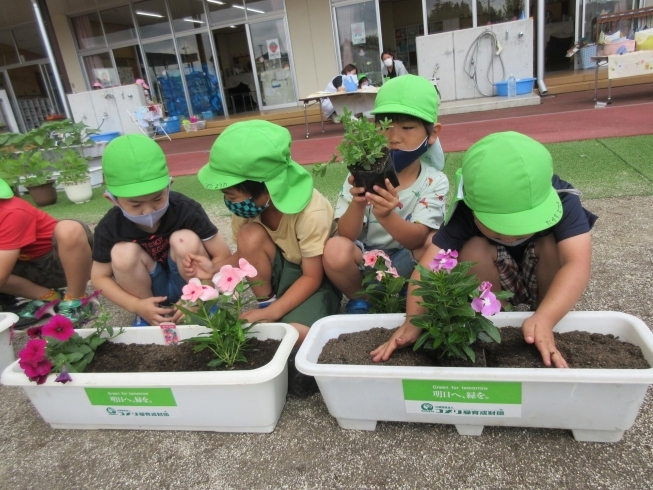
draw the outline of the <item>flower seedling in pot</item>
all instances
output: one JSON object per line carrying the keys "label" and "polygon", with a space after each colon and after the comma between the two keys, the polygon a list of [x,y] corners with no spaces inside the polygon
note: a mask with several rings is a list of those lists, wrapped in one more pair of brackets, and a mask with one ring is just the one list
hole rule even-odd
{"label": "flower seedling in pot", "polygon": [[356,297],[365,297],[370,305],[369,313],[403,313],[406,309],[406,296],[405,288],[407,280],[398,274],[387,254],[380,250],[372,250],[364,253],[363,257],[365,269],[363,273],[362,290],[356,293]]}

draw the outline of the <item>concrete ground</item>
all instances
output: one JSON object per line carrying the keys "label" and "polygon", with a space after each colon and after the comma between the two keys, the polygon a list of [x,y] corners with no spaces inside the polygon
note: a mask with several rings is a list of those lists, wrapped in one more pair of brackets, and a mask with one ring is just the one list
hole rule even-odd
{"label": "concrete ground", "polygon": [[[618,444],[576,443],[569,431],[486,427],[481,437],[460,437],[453,426],[380,422],[375,432],[343,431],[329,414],[319,394],[303,399],[289,397],[275,432],[263,435],[198,432],[102,431],[54,430],[44,423],[20,389],[2,386],[0,392],[0,489],[137,489],[386,488],[522,489],[527,488],[608,489],[650,489],[653,485],[653,400],[650,389],[635,424]],[[591,282],[576,310],[613,310],[631,313],[653,326],[653,225],[651,218],[653,196],[588,200],[583,204],[600,217],[593,232],[593,272]],[[113,313],[116,323],[129,323],[132,316],[117,308]],[[228,230],[223,217],[210,216],[222,230]],[[21,332],[16,346],[23,344],[25,336]]]}

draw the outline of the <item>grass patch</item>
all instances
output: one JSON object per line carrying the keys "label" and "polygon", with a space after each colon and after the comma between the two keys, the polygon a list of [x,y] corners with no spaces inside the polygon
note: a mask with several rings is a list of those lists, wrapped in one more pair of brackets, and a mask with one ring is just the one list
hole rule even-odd
{"label": "grass patch", "polygon": [[[650,155],[650,150],[653,146],[653,136],[637,136],[633,137],[548,144],[546,146],[552,154],[555,172],[582,191],[584,199],[619,197],[642,195],[653,195],[653,159]],[[63,193],[59,193],[58,203],[42,209],[57,219],[72,218],[78,219],[90,224],[96,224],[111,207],[111,203],[102,197],[104,187],[93,189],[93,198],[90,202],[82,204],[72,204]],[[207,212],[213,215],[231,216],[223,202],[222,192],[204,189],[194,174],[190,176],[175,177],[172,189],[200,202]],[[314,177],[315,187],[334,204],[347,174],[346,166],[340,164],[334,164],[329,166],[325,177]],[[456,170],[461,167],[464,152],[446,153],[446,162],[444,172],[447,176],[452,190]],[[304,167],[312,174],[314,165]],[[29,195],[23,197],[33,204]],[[452,194],[450,190],[449,200]]]}

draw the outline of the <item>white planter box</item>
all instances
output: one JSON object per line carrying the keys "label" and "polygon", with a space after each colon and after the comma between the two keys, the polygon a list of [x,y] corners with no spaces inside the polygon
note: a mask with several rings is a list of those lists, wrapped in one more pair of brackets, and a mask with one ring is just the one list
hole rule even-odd
{"label": "white planter box", "polygon": [[[323,318],[313,325],[296,357],[296,366],[299,371],[315,377],[329,411],[343,429],[374,430],[378,421],[392,421],[455,424],[460,435],[481,435],[484,425],[571,429],[576,441],[617,442],[633,424],[648,387],[653,381],[653,370],[469,368],[374,366],[317,364],[317,359],[327,341],[344,333],[356,332],[378,327],[391,329],[403,324],[404,314],[386,315],[342,315]],[[649,363],[653,363],[653,334],[641,320],[627,314],[612,312],[571,312],[555,327],[556,332],[579,330],[617,336],[620,340],[638,345]],[[532,313],[499,313],[491,319],[497,327],[518,326]]]}
{"label": "white planter box", "polygon": [[[2,384],[22,387],[41,416],[54,428],[79,429],[116,429],[191,430],[229,432],[273,432],[285,403],[287,391],[287,359],[299,334],[292,326],[281,323],[257,324],[254,336],[261,340],[270,338],[282,341],[272,361],[258,369],[245,371],[140,373],[81,373],[71,374],[73,381],[64,385],[54,382],[56,375],[50,375],[45,384],[39,386],[29,381],[15,361],[2,374]],[[130,328],[114,340],[122,343],[165,344],[162,331],[158,326]],[[179,339],[189,338],[208,329],[196,326],[177,326]],[[80,329],[77,333],[89,335],[94,329]]]}
{"label": "white planter box", "polygon": [[3,370],[15,361],[15,357],[12,345],[11,344],[11,334],[10,327],[16,323],[19,319],[19,318],[16,314],[8,312],[0,312],[0,370]]}

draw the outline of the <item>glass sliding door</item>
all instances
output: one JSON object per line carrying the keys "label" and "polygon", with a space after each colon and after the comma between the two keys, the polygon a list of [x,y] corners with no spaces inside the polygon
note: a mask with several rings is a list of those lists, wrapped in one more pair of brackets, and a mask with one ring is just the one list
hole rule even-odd
{"label": "glass sliding door", "polygon": [[213,59],[209,37],[205,32],[176,38],[182,62],[182,69],[188,89],[192,111],[196,115],[203,115],[205,119],[224,114],[224,109],[222,101],[216,67]]}
{"label": "glass sliding door", "polygon": [[188,107],[181,78],[181,73],[176,54],[173,40],[171,39],[144,44],[143,47],[149,70],[149,78],[153,85],[152,90],[157,102],[162,103],[166,112],[171,116],[189,115]]}
{"label": "glass sliding door", "polygon": [[146,79],[144,65],[140,49],[137,45],[133,45],[119,48],[115,48],[112,50],[120,85],[125,85],[134,84],[137,79]]}
{"label": "glass sliding door", "polygon": [[297,100],[295,87],[290,65],[290,56],[288,44],[288,38],[284,18],[250,24],[250,33],[256,59],[255,65],[259,84],[262,107],[266,109],[296,104]]}
{"label": "glass sliding door", "polygon": [[35,64],[6,70],[17,101],[18,107],[27,131],[37,128],[44,122],[49,114],[53,112],[53,106],[49,96],[46,84],[39,64]]}
{"label": "glass sliding door", "polygon": [[[339,69],[348,64],[355,64],[357,60],[355,55],[362,50],[365,54],[365,59],[372,62],[363,69],[371,83],[378,86],[382,84],[380,52],[381,41],[378,20],[377,1],[365,1],[364,2],[340,6],[335,4],[333,8],[336,28],[336,36],[340,64]],[[364,71],[359,67],[360,73]]]}

